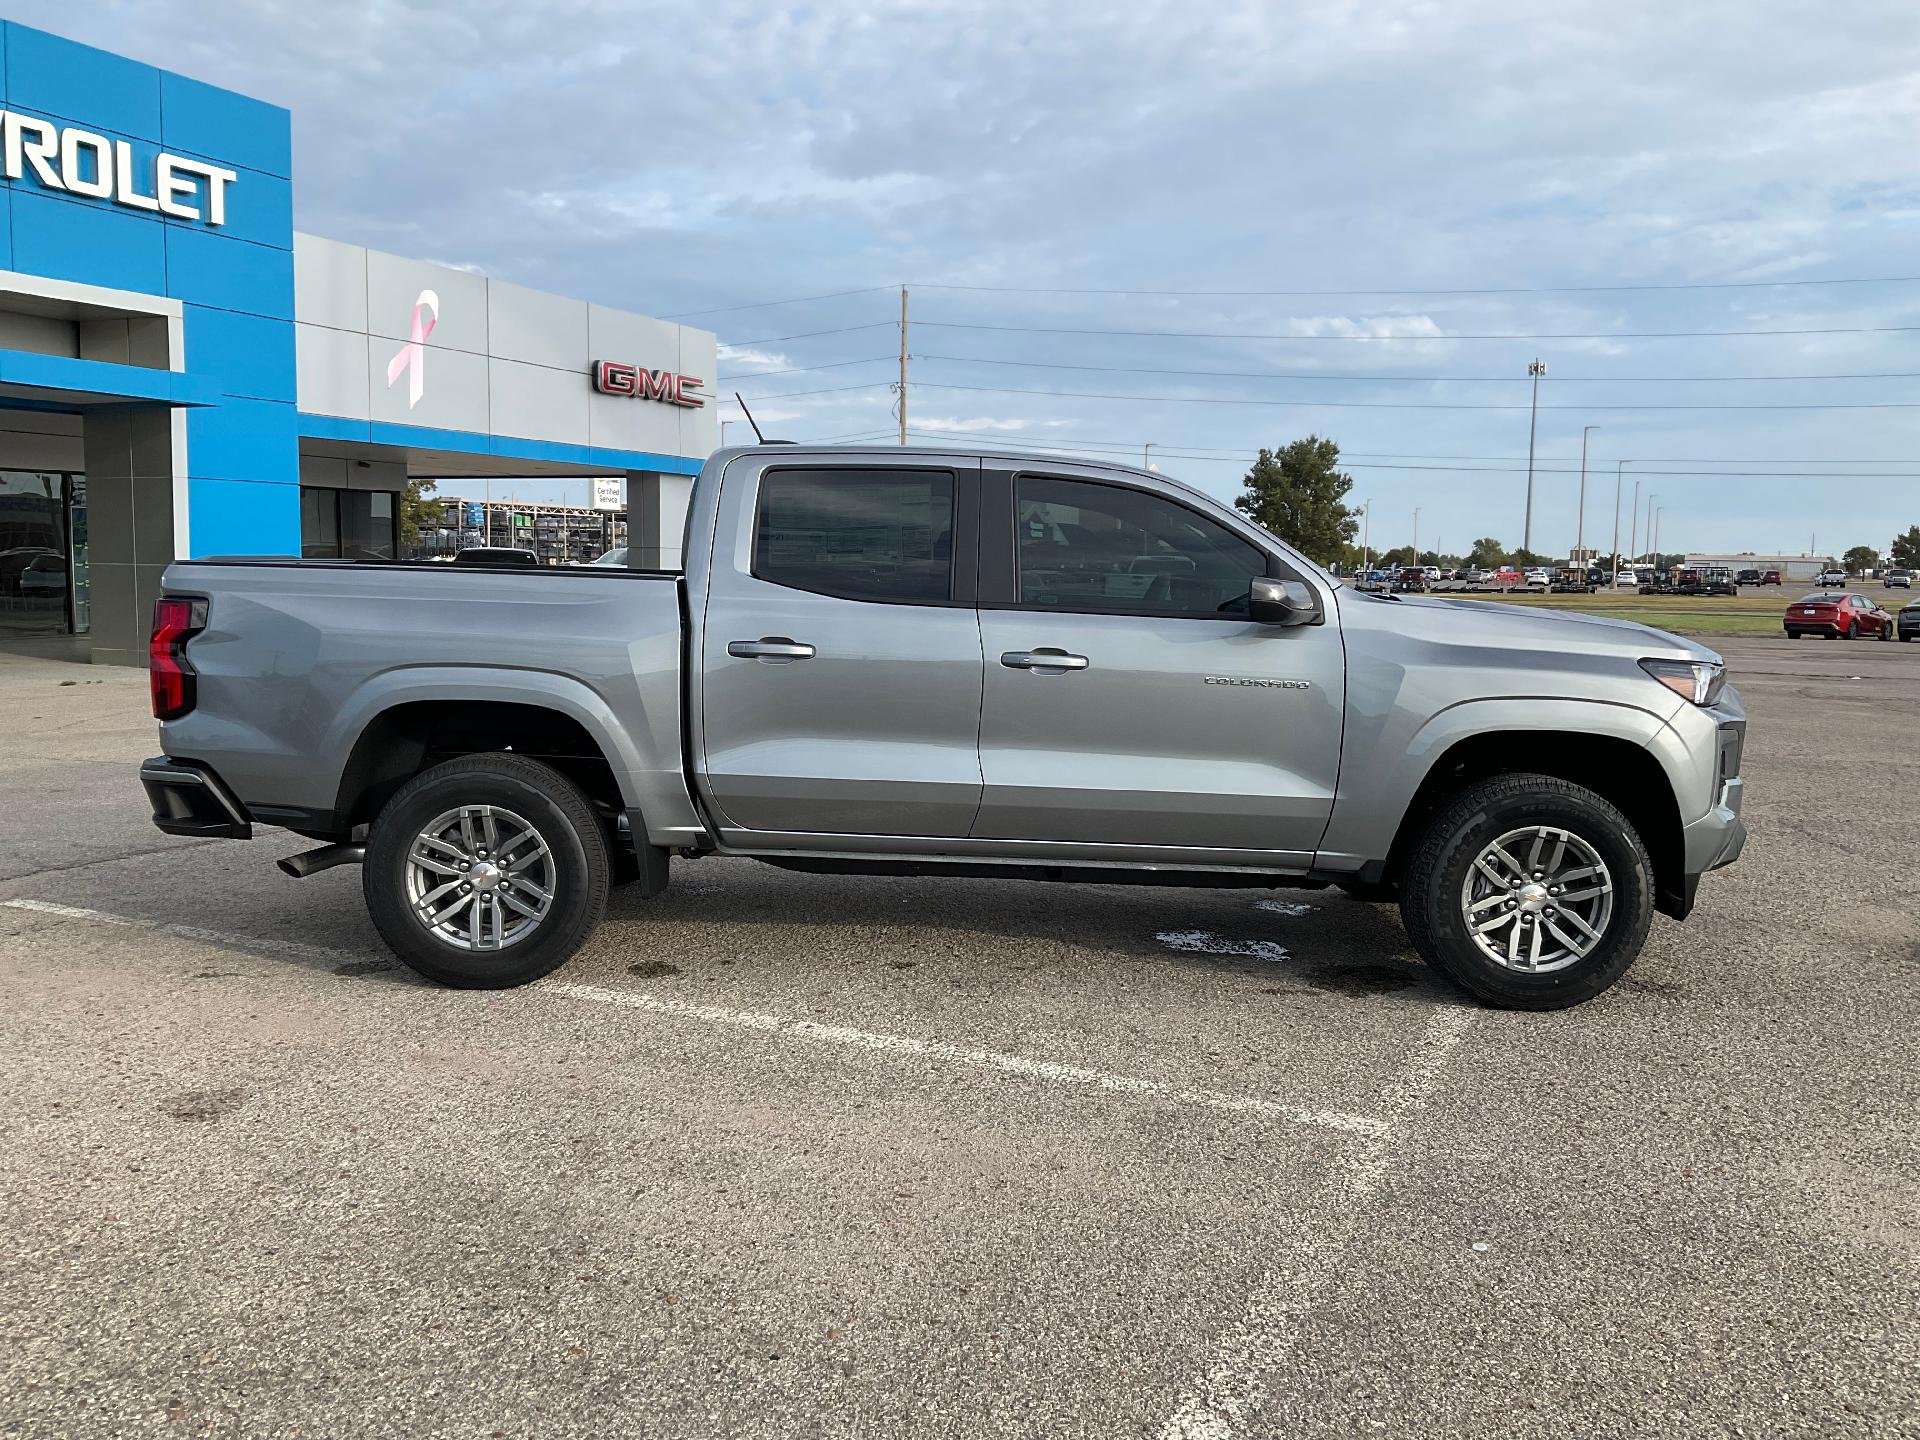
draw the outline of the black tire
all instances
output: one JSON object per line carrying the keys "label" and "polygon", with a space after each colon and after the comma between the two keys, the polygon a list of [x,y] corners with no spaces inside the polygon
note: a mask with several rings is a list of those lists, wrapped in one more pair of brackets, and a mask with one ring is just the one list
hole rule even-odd
{"label": "black tire", "polygon": [[1912,633],[1903,631],[1899,635],[1900,642],[1909,642],[1914,638]]}
{"label": "black tire", "polygon": [[[1484,1002],[1501,1008],[1540,1011],[1571,1007],[1604,992],[1620,978],[1643,947],[1652,920],[1654,885],[1647,851],[1632,825],[1616,807],[1596,793],[1561,779],[1535,774],[1510,774],[1471,783],[1434,815],[1405,867],[1401,905],[1403,922],[1415,949],[1427,963]],[[1469,933],[1460,898],[1469,872],[1482,849],[1508,831],[1533,824],[1566,829],[1591,846],[1607,866],[1614,883],[1614,908],[1594,949],[1564,969],[1535,974],[1511,970],[1485,954]]]}
{"label": "black tire", "polygon": [[[363,871],[363,893],[373,922],[398,959],[423,976],[450,987],[484,989],[521,986],[554,971],[578,949],[599,922],[607,901],[611,867],[603,826],[586,797],[568,778],[547,765],[522,756],[497,752],[460,757],[422,772],[392,796],[371,829]],[[539,924],[522,938],[490,951],[467,950],[437,936],[409,905],[406,884],[408,854],[418,833],[440,814],[467,805],[494,805],[525,818],[548,848],[551,859],[552,902]]]}

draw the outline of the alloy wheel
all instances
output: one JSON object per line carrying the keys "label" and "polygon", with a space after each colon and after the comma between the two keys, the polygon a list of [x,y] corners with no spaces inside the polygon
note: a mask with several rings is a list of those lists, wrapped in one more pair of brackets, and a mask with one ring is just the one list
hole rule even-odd
{"label": "alloy wheel", "polygon": [[408,847],[406,862],[406,901],[413,915],[438,940],[457,949],[494,952],[524,940],[542,924],[552,908],[558,877],[551,849],[530,822],[503,807],[476,803],[445,811],[423,826]]}
{"label": "alloy wheel", "polygon": [[1591,953],[1602,941],[1613,911],[1614,887],[1608,866],[1592,845],[1565,828],[1539,824],[1509,831],[1486,845],[1475,859],[1462,886],[1460,905],[1467,932],[1485,955],[1506,969],[1528,974],[1549,973],[1573,965]]}

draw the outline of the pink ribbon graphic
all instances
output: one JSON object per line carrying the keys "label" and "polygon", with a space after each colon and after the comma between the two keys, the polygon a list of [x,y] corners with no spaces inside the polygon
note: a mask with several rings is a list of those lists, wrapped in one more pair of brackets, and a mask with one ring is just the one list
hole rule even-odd
{"label": "pink ribbon graphic", "polygon": [[431,289],[423,289],[412,307],[409,339],[391,359],[387,374],[390,389],[404,372],[409,375],[409,409],[416,407],[424,395],[424,343],[437,324],[440,303],[436,292]]}

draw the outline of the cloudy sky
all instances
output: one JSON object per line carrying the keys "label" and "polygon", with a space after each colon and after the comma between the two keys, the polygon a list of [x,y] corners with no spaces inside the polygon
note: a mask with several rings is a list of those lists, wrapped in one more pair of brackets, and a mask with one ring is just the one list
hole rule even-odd
{"label": "cloudy sky", "polygon": [[1660,498],[1662,548],[1837,551],[1920,521],[1920,277],[1920,120],[1920,32],[1910,0],[1630,0],[1047,4],[970,0],[803,5],[360,0],[13,0],[10,16],[288,105],[294,118],[299,227],[654,314],[692,313],[736,348],[722,367],[772,430],[797,440],[887,431],[899,283],[912,285],[914,430],[1131,455],[1230,496],[1252,450],[1315,432],[1336,438],[1371,509],[1375,546],[1420,539],[1454,549],[1487,532],[1519,543],[1528,435],[1527,362],[1543,358],[1535,547],[1563,552],[1573,542],[1581,429],[1594,423],[1588,541],[1610,544],[1617,460]]}

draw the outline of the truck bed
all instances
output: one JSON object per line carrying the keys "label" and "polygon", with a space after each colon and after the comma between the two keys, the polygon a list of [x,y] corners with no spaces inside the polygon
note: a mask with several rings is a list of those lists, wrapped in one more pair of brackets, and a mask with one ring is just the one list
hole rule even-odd
{"label": "truck bed", "polygon": [[333,813],[348,764],[368,762],[355,746],[375,718],[401,706],[457,707],[461,701],[516,702],[556,709],[581,724],[605,754],[623,799],[663,827],[696,823],[682,765],[682,582],[678,573],[605,567],[527,567],[234,557],[174,563],[163,576],[165,593],[208,598],[207,629],[192,643],[199,702],[192,712],[162,727],[166,751],[212,765],[257,820],[315,834],[339,834],[349,818]]}

